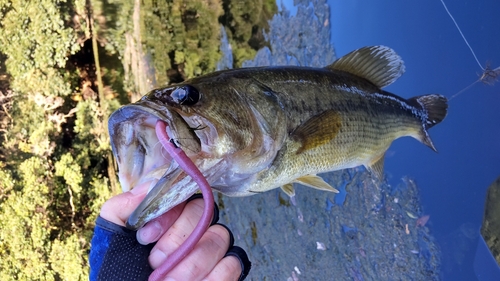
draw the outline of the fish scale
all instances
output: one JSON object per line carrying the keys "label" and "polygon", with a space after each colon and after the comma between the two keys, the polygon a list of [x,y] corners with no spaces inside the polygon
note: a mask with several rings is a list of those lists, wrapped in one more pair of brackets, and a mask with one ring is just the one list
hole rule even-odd
{"label": "fish scale", "polygon": [[[319,173],[331,171],[334,166],[336,170],[354,167],[368,163],[374,158],[384,153],[393,140],[406,135],[417,135],[422,126],[420,120],[409,111],[399,112],[399,105],[395,104],[394,110],[388,110],[386,105],[379,101],[370,101],[362,100],[363,96],[359,95],[353,97],[352,91],[340,90],[334,86],[335,91],[325,94],[324,101],[328,104],[328,108],[333,109],[341,115],[341,127],[338,133],[326,144],[310,149],[301,153],[296,153],[300,144],[296,144],[293,139],[288,139],[287,145],[282,149],[283,153],[279,161],[275,161],[276,168],[260,177],[260,181],[254,183],[250,190],[257,192],[264,191],[266,186],[279,186],[291,178],[304,173]],[[290,100],[295,100],[295,104],[291,105],[290,116],[302,114],[304,119],[309,118],[322,109],[318,109],[315,113],[309,106],[305,109],[300,108],[300,102],[292,96]],[[315,89],[317,85],[310,85],[307,93],[313,93],[317,95],[324,95],[321,88]],[[299,91],[291,91],[295,86],[291,83],[285,87],[281,87],[286,91],[297,93]],[[368,92],[374,87],[369,84],[366,90],[358,86],[357,91]],[[308,98],[300,94],[299,97]],[[296,128],[292,128],[292,134]],[[335,75],[334,71],[331,75]]]}

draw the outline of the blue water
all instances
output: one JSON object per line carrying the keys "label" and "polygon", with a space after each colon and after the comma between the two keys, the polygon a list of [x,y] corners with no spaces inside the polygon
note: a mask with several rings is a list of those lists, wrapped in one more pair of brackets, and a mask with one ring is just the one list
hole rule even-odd
{"label": "blue water", "polygon": [[[491,86],[478,83],[449,102],[449,113],[444,122],[430,130],[430,134],[439,153],[435,153],[412,138],[399,139],[390,147],[385,161],[387,174],[392,184],[396,185],[404,175],[414,178],[420,188],[424,212],[430,215],[429,225],[442,250],[442,280],[477,280],[472,266],[476,250],[479,229],[481,224],[486,189],[500,174],[500,82]],[[375,1],[365,0],[328,0],[331,10],[331,39],[338,57],[362,46],[383,44],[395,49],[405,62],[406,74],[386,89],[405,98],[430,93],[438,93],[450,97],[476,80],[481,69],[439,0],[402,1],[398,0]],[[495,68],[500,66],[500,1],[490,0],[479,1],[475,0],[455,1],[447,0],[447,5],[483,66],[488,62]],[[295,7],[285,0],[284,6],[293,13]]]}

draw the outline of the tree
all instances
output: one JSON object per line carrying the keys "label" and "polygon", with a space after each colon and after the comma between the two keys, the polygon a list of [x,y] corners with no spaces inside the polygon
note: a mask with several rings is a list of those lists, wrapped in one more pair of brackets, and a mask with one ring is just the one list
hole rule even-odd
{"label": "tree", "polygon": [[[241,59],[250,58],[262,42],[255,39],[275,9],[274,1],[259,2],[238,8],[227,1],[223,4],[217,0],[201,1],[101,0],[0,0],[0,255],[0,280],[88,280],[87,256],[95,220],[103,203],[118,190],[107,130],[107,117],[122,104],[131,102],[154,86],[176,82],[213,71],[220,56],[219,45],[220,22],[230,22],[235,54]],[[240,12],[246,9],[253,14],[249,18]],[[230,13],[230,21],[222,21],[225,13]]]}

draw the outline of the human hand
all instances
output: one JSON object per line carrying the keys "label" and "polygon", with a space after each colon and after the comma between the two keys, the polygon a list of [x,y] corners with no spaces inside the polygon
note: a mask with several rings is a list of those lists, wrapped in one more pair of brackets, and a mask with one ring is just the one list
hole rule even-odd
{"label": "human hand", "polygon": [[[177,280],[242,280],[247,275],[250,268],[250,263],[243,250],[232,245],[233,241],[232,232],[221,224],[212,224],[208,229],[193,250],[175,267],[165,276]],[[203,212],[204,201],[197,197],[192,200],[177,206],[165,214],[147,224],[137,232],[137,240],[144,245],[157,242],[151,251],[149,258],[150,265],[154,269],[161,265],[166,259],[168,255],[172,254],[188,237],[198,222]],[[102,207],[100,217],[121,226],[125,226],[125,222],[133,211],[145,197],[149,183],[145,183],[128,192],[123,193],[108,200]],[[218,220],[218,211],[215,216],[213,223]]]}

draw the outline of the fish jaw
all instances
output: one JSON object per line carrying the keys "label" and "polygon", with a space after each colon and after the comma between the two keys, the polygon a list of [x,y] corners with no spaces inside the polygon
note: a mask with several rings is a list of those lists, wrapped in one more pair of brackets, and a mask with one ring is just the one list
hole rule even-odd
{"label": "fish jaw", "polygon": [[198,187],[177,165],[173,165],[173,169],[171,169],[162,177],[156,182],[152,182],[147,195],[129,217],[126,223],[127,228],[135,230],[138,229],[148,222],[165,213],[186,200],[197,191]]}
{"label": "fish jaw", "polygon": [[[130,216],[127,222],[127,227],[131,229],[137,229],[141,227],[146,223],[159,216],[167,212],[176,206],[187,200],[192,195],[197,192],[199,188],[195,181],[183,171],[175,161],[172,161],[172,164],[163,176],[156,182],[152,182],[147,195]],[[203,174],[209,184],[216,182],[229,168],[228,162],[220,159],[205,161],[194,161],[195,164]]]}
{"label": "fish jaw", "polygon": [[118,174],[120,183],[124,192],[129,190],[136,186],[147,181],[159,180],[170,165],[172,159],[168,154],[162,153],[162,149],[154,130],[154,124],[159,119],[170,119],[167,114],[163,114],[145,107],[133,105],[127,105],[114,112],[109,118],[108,125],[111,144],[114,155],[117,162],[119,171]]}
{"label": "fish jaw", "polygon": [[[125,106],[114,112],[109,118],[108,125],[112,149],[119,168],[118,176],[124,192],[142,184],[151,184],[145,198],[129,218],[127,226],[132,229],[137,229],[149,221],[164,213],[184,201],[197,191],[197,186],[182,170],[172,158],[164,149],[156,136],[155,127],[157,120],[162,120],[168,123],[169,135],[181,139],[186,140],[184,134],[189,133],[189,127],[175,110],[164,106],[147,102],[141,102]],[[199,141],[195,135],[190,135],[192,142],[181,142],[189,147],[185,150],[190,158],[197,159],[197,154],[200,150]]]}

